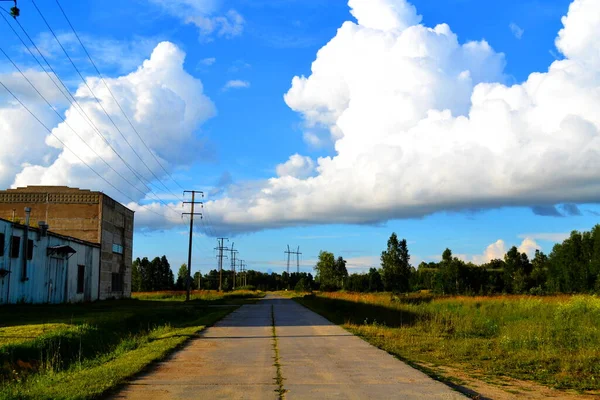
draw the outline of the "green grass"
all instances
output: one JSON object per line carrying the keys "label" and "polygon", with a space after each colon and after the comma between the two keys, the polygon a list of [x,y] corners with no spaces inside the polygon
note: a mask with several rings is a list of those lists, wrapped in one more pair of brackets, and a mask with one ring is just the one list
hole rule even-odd
{"label": "green grass", "polygon": [[492,379],[504,376],[533,381],[556,388],[583,391],[600,389],[600,298],[593,296],[563,296],[539,298],[520,296],[435,298],[425,296],[413,296],[394,298],[388,294],[365,294],[336,293],[308,296],[296,300],[373,344],[405,360],[420,365],[458,367],[474,376]]}
{"label": "green grass", "polygon": [[[161,359],[205,327],[217,321],[236,308],[239,303],[254,301],[249,294],[224,296],[212,294],[198,295],[195,300],[188,303],[178,301],[154,300],[131,300],[109,301],[83,305],[38,306],[24,305],[0,307],[0,399],[85,399],[96,398],[110,389],[124,382],[152,362]],[[218,304],[232,307],[209,307]]]}

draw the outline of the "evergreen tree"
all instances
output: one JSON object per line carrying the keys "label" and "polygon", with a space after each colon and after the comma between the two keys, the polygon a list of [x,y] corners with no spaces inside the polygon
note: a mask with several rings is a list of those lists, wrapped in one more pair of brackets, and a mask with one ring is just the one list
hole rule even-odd
{"label": "evergreen tree", "polygon": [[409,290],[410,267],[409,262],[410,258],[405,238],[399,242],[396,234],[393,232],[388,241],[387,251],[382,252],[381,259],[382,277],[385,290],[396,292],[405,292]]}

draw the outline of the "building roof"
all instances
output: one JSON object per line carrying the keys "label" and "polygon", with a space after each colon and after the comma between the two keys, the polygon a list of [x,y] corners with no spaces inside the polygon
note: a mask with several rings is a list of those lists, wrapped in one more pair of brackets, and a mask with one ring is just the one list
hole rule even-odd
{"label": "building roof", "polygon": [[[50,236],[82,244],[94,247],[100,247],[100,244],[98,243],[91,242],[80,239],[74,237],[62,235],[51,231],[47,231],[47,235]],[[15,227],[22,229],[24,229],[27,227],[25,225],[1,218],[0,217],[0,222],[8,223]],[[35,232],[41,232],[41,229],[37,227],[29,226],[29,230]]]}

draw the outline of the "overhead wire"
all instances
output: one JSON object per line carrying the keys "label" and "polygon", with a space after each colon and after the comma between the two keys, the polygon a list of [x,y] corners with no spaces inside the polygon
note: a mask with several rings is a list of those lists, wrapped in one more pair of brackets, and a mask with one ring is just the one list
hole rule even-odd
{"label": "overhead wire", "polygon": [[[90,165],[86,162],[74,151],[63,141],[56,135],[52,131],[48,126],[19,99],[4,83],[0,78],[0,84],[21,106],[47,131],[59,142],[77,158],[83,164],[91,170],[96,175],[105,182],[116,191],[128,199],[135,202],[132,198],[125,193],[114,185],[98,172]],[[154,210],[150,209],[148,210],[150,211],[162,216],[163,215],[156,213]],[[142,207],[146,207],[147,206],[139,205]]]}
{"label": "overhead wire", "polygon": [[111,123],[119,133],[125,142],[131,149],[136,156],[156,180],[160,183],[173,195],[177,197],[156,174],[143,159],[135,149],[107,111],[86,80],[79,69],[76,65],[56,34],[39,8],[34,0],[31,0],[38,13],[67,58],[89,91],[90,93]]}
{"label": "overhead wire", "polygon": [[[85,53],[88,59],[116,104],[127,121],[142,143],[158,164],[172,181],[183,190],[185,190],[182,185],[179,184],[164,166],[149,147],[130,119],[106,82],[103,76],[84,44],[59,1],[60,0],[55,0],[55,1],[61,12],[71,29]],[[206,218],[209,225],[213,225],[211,221],[208,213],[206,213]],[[217,236],[216,232],[211,227],[212,235]]]}
{"label": "overhead wire", "polygon": [[[33,58],[47,75],[59,91],[90,126],[96,134],[100,136],[103,140],[134,175],[149,191],[157,200],[179,215],[171,206],[163,201],[150,188],[152,182],[143,180],[143,175],[133,169],[114,148],[95,125],[90,117],[59,76],[22,25],[16,21],[21,29],[55,77],[61,84],[66,92],[61,89],[51,75],[41,63],[3,15],[5,21]],[[100,107],[124,140],[152,175],[172,194],[183,202],[181,198],[174,194],[144,161],[133,147],[108,113],[81,73],[49,24],[34,0],[31,1],[65,55]],[[81,40],[58,0],[56,2],[91,63],[126,119],[146,148],[165,172],[178,186],[183,188],[164,167],[145,142],[115,97]],[[149,195],[139,189],[103,159],[65,120],[58,112],[57,114],[76,135],[113,171],[132,187],[144,195]],[[206,221],[202,219],[202,224],[208,234],[216,237],[216,233],[212,226],[209,216],[205,209]],[[50,107],[56,111],[35,87],[4,51],[3,52],[7,57]],[[139,205],[162,217],[166,217],[144,205]],[[28,108],[27,110],[41,123],[41,122]],[[125,196],[134,202],[139,203],[130,197]],[[66,96],[65,92],[71,97],[72,101]],[[119,193],[124,194],[120,189]],[[114,185],[109,185],[116,189]]]}
{"label": "overhead wire", "polygon": [[[177,182],[156,156],[154,152],[149,147],[123,108],[107,83],[103,75],[100,71],[80,37],[68,16],[67,15],[59,0],[55,0],[56,3],[79,43],[91,64],[106,88],[108,92],[131,127],[146,149],[151,155],[169,178],[178,186],[183,190],[184,190],[183,186]],[[208,228],[209,234],[216,237],[217,234],[211,225],[213,225],[208,212],[206,212],[206,223],[202,220],[202,224]],[[35,0],[31,0],[40,15],[59,44],[60,46],[60,43],[58,39],[47,22],[40,10],[35,3]],[[153,174],[157,179],[170,193],[183,202],[183,200],[176,195],[165,185],[163,181],[154,174]],[[70,59],[68,54],[62,45],[61,46],[66,56]],[[144,163],[150,172],[154,172]]]}
{"label": "overhead wire", "polygon": [[[4,50],[1,47],[0,50],[4,55],[20,74],[44,101],[48,106],[82,142],[110,169],[134,189],[142,194],[147,197],[148,193],[141,190],[126,178],[109,163],[88,143],[85,140],[52,105],[42,93],[38,89]],[[170,206],[159,198],[152,190],[136,173],[131,167],[114,148],[93,123],[91,119],[85,112],[77,100],[71,95],[73,99],[80,107],[81,111],[74,105],[64,93],[48,72],[28,48],[30,53],[60,92],[79,113],[83,117],[82,112],[86,115],[89,121],[86,120],[90,126],[105,142],[111,149],[134,174],[158,201],[170,208]],[[38,49],[38,51],[52,70],[56,77],[63,85],[70,95],[70,92],[64,83],[52,68],[45,58]],[[10,27],[23,44],[27,47],[22,39],[10,25]],[[8,23],[3,14],[0,14],[4,19]],[[173,208],[172,210],[178,214]],[[24,31],[27,36],[29,35]]]}
{"label": "overhead wire", "polygon": [[146,143],[127,115],[114,95],[112,91],[90,55],[88,51],[84,45],[73,25],[65,12],[63,8],[58,0],[55,1],[58,6],[74,34],[87,56],[90,62],[93,66],[102,81],[107,89],[109,93],[128,122],[129,124],[145,147],[155,160],[157,163],[170,178],[173,182],[177,184],[182,190],[185,190],[173,177],[163,165]]}

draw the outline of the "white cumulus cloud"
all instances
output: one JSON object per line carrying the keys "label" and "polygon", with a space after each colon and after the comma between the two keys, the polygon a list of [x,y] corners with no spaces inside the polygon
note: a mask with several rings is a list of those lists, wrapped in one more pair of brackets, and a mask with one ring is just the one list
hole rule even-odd
{"label": "white cumulus cloud", "polygon": [[315,167],[314,161],[310,157],[302,156],[298,154],[293,154],[286,163],[280,164],[277,166],[276,170],[278,177],[283,177],[287,176],[302,179],[306,178],[312,175],[314,171]]}
{"label": "white cumulus cloud", "polygon": [[[321,223],[372,223],[401,218],[419,217],[441,211],[508,206],[550,206],[562,203],[597,202],[600,185],[600,62],[600,23],[600,2],[593,0],[576,0],[572,3],[556,44],[566,58],[552,63],[546,72],[532,73],[524,83],[506,86],[504,76],[505,57],[484,41],[461,42],[448,25],[423,26],[413,6],[402,0],[352,0],[348,3],[359,23],[345,22],[332,40],[318,51],[309,76],[295,77],[284,101],[304,118],[308,132],[325,127],[335,145],[335,155],[317,160],[316,175],[299,180],[285,176],[254,183],[252,190],[241,190],[243,198],[229,197],[210,204],[217,214],[213,219],[233,230],[249,230]],[[315,143],[316,135],[307,137]]]}
{"label": "white cumulus cloud", "polygon": [[233,9],[231,9],[224,13],[219,12],[221,2],[216,0],[147,0],[161,7],[169,14],[180,19],[185,23],[195,25],[198,29],[201,41],[211,41],[214,35],[227,38],[231,38],[242,35],[245,23],[243,16]]}
{"label": "white cumulus cloud", "polygon": [[[99,106],[86,86],[82,82],[74,94],[84,112],[79,112],[77,107],[66,102],[45,74],[33,71],[26,72],[29,78],[53,104],[65,107],[59,113],[65,117],[65,123],[59,119],[26,84],[22,77],[15,74],[0,76],[1,80],[52,130],[52,136],[14,100],[3,91],[0,95],[0,124],[4,146],[0,146],[0,182],[3,186],[50,185],[66,185],[104,191],[118,200],[128,202],[128,198],[140,202],[150,190],[142,181],[155,181],[155,175],[165,181],[169,180],[166,173],[148,151],[137,135],[138,132],[145,143],[166,170],[171,172],[194,161],[202,150],[202,145],[196,136],[199,127],[216,113],[214,105],[203,93],[203,84],[183,69],[185,54],[173,43],[163,42],[156,46],[151,56],[135,72],[115,78],[106,78],[106,83],[136,128],[136,132],[131,128],[102,81],[95,77],[89,77],[86,81],[120,131],[116,129]],[[178,213],[164,206],[150,205],[161,215],[152,214],[155,220],[147,226],[159,225],[165,222],[163,215],[172,214],[165,219],[171,224]],[[138,179],[122,160],[112,151],[101,135],[119,154],[142,179]],[[140,211],[137,223],[144,223],[143,212],[132,204],[132,208]],[[97,175],[104,178],[127,196],[121,194]],[[94,173],[85,164],[93,168],[98,174]]]}
{"label": "white cumulus cloud", "polygon": [[[495,242],[487,246],[483,253],[479,255],[455,255],[459,258],[465,261],[469,261],[479,265],[487,263],[495,259],[503,260],[505,255],[508,252],[509,248],[504,240],[499,239]],[[524,253],[531,259],[534,257],[536,250],[541,250],[541,248],[533,238],[524,238],[517,248],[519,252]]]}
{"label": "white cumulus cloud", "polygon": [[250,82],[242,80],[230,80],[224,85],[223,90],[249,88],[250,86]]}

